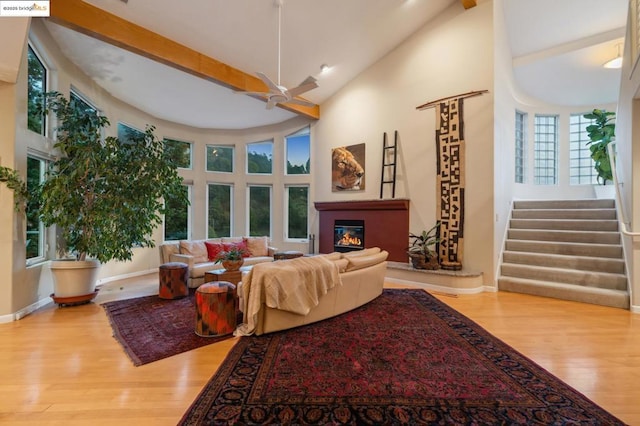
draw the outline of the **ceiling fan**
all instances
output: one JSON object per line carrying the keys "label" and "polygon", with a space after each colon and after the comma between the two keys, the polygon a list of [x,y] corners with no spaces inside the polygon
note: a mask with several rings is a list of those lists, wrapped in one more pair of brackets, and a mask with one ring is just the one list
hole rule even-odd
{"label": "ceiling fan", "polygon": [[316,79],[311,76],[308,77],[296,87],[288,89],[280,84],[281,54],[281,16],[283,0],[276,0],[275,4],[278,8],[278,75],[277,84],[265,74],[261,72],[256,73],[261,80],[265,83],[269,90],[268,92],[237,91],[236,93],[245,94],[251,96],[258,96],[265,97],[267,101],[266,109],[271,109],[278,104],[283,103],[290,103],[308,106],[313,106],[316,104],[295,97],[318,87]]}

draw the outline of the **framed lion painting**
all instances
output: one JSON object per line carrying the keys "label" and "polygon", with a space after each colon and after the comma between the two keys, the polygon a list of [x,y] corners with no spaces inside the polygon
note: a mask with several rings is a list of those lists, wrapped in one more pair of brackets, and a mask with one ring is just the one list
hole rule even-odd
{"label": "framed lion painting", "polygon": [[360,191],[365,189],[365,143],[341,147],[332,149],[332,192],[351,191]]}

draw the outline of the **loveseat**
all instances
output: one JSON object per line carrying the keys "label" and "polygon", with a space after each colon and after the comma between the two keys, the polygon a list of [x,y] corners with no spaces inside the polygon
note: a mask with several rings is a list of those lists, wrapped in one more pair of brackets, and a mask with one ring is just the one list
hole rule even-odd
{"label": "loveseat", "polygon": [[215,263],[215,255],[232,244],[236,245],[241,244],[247,251],[249,256],[244,259],[244,266],[254,265],[260,263],[274,261],[273,256],[277,249],[269,246],[268,237],[228,237],[203,240],[191,240],[167,241],[159,246],[161,264],[172,262],[182,262],[188,264],[188,284],[189,288],[195,288],[204,283],[204,272],[223,268],[220,263]]}
{"label": "loveseat", "polygon": [[[336,253],[278,261],[268,264],[255,265],[244,277],[238,288],[238,293],[244,317],[243,323],[236,330],[235,335],[263,334],[309,324],[347,312],[365,304],[382,294],[387,265],[388,252],[377,247],[346,253]],[[303,267],[312,269],[301,276],[300,271]],[[318,286],[308,282],[317,280]],[[291,292],[292,285],[298,291]]]}

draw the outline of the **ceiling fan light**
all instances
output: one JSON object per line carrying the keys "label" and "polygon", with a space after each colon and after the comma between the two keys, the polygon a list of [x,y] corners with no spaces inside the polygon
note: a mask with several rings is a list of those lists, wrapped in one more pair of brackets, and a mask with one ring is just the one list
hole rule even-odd
{"label": "ceiling fan light", "polygon": [[621,56],[617,56],[603,64],[604,69],[605,68],[612,69],[618,69],[622,67],[623,58]]}

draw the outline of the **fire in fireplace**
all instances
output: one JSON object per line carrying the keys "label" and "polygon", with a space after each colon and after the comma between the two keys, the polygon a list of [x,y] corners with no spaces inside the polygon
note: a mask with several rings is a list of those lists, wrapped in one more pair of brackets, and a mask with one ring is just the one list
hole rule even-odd
{"label": "fire in fireplace", "polygon": [[364,220],[335,220],[334,225],[334,250],[340,252],[345,252],[364,249],[364,237],[365,235]]}

